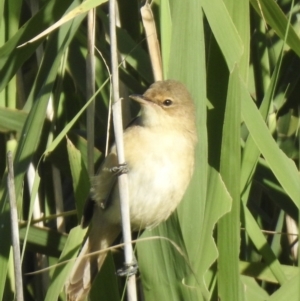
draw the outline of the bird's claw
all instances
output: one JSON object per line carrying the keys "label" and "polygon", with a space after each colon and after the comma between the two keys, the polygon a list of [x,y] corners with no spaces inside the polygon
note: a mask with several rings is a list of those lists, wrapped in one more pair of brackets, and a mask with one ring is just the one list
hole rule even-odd
{"label": "bird's claw", "polygon": [[138,269],[138,265],[135,261],[134,263],[128,264],[123,264],[125,265],[121,268],[117,270],[116,274],[119,276],[125,277],[129,277],[135,275],[137,273]]}
{"label": "bird's claw", "polygon": [[127,166],[127,163],[124,163],[120,164],[109,169],[110,172],[114,173],[119,176],[119,175],[123,174],[128,173],[129,170]]}

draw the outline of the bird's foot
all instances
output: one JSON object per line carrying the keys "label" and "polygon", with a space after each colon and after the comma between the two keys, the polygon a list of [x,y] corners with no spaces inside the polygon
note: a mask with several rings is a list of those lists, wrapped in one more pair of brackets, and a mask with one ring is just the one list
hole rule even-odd
{"label": "bird's foot", "polygon": [[125,277],[129,277],[134,275],[136,274],[138,270],[138,266],[137,262],[134,262],[130,264],[124,264],[123,268],[118,269],[116,273],[119,276]]}
{"label": "bird's foot", "polygon": [[123,174],[128,173],[129,169],[128,168],[127,163],[124,163],[120,164],[109,169],[110,172],[114,173],[119,176],[119,175]]}

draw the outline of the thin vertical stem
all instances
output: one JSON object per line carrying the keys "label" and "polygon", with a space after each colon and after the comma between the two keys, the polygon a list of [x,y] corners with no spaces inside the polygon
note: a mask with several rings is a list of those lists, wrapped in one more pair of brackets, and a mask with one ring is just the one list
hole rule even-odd
{"label": "thin vertical stem", "polygon": [[12,157],[12,153],[9,151],[7,154],[7,158],[8,174],[7,181],[9,196],[10,209],[11,221],[11,235],[13,251],[14,267],[15,283],[16,297],[16,301],[24,301],[23,293],[23,289],[22,274],[20,254],[19,235],[17,207],[15,191],[14,178],[13,161]]}
{"label": "thin vertical stem", "polygon": [[[91,9],[88,14],[88,43],[87,48],[88,50],[86,64],[86,70],[87,74],[86,79],[86,88],[87,90],[86,95],[86,99],[89,100],[95,93],[95,59],[94,55],[95,43],[95,9]],[[94,175],[94,125],[95,100],[87,107],[87,131],[88,153],[88,171],[90,177]]]}
{"label": "thin vertical stem", "polygon": [[[123,140],[122,109],[119,94],[119,86],[118,61],[116,31],[116,0],[109,0],[110,24],[111,57],[112,73],[113,99],[113,117],[115,137],[118,155],[118,164],[124,164],[125,160]],[[120,194],[122,221],[123,236],[125,247],[124,246],[125,258],[125,266],[130,266],[134,263],[133,255],[133,251],[131,243],[131,231],[129,209],[128,181],[126,172],[118,177],[118,182]],[[135,275],[128,277],[127,290],[127,301],[135,301],[137,300]]]}
{"label": "thin vertical stem", "polygon": [[148,2],[146,2],[144,6],[141,9],[141,14],[144,27],[146,34],[146,38],[149,52],[150,56],[152,69],[155,81],[158,81],[163,80],[163,76],[162,63],[160,48],[153,14],[150,6]]}

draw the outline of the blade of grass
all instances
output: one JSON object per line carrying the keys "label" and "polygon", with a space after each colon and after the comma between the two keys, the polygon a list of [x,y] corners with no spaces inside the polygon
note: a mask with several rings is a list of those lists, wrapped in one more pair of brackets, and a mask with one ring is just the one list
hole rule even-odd
{"label": "blade of grass", "polygon": [[107,0],[86,0],[79,5],[75,8],[74,8],[66,14],[58,21],[39,34],[35,37],[31,39],[20,45],[18,46],[24,46],[28,44],[32,43],[44,37],[52,32],[64,24],[79,16],[83,14],[85,14],[90,10],[96,7],[105,2],[107,2]]}
{"label": "blade of grass", "polygon": [[[44,301],[50,301],[57,300],[62,290],[67,278],[70,273],[74,263],[72,260],[56,267],[53,273],[51,284],[47,290],[47,294]],[[86,229],[83,229],[79,226],[72,229],[69,234],[62,253],[58,262],[59,263],[69,260],[76,257],[86,233]]]}
{"label": "blade of grass", "polygon": [[232,199],[228,192],[224,183],[221,178],[220,174],[214,169],[210,167],[208,175],[208,182],[207,197],[203,223],[202,228],[201,238],[199,244],[201,249],[198,255],[198,260],[195,266],[197,268],[198,278],[202,282],[200,283],[202,292],[208,301],[210,293],[208,289],[209,285],[208,283],[204,281],[205,277],[204,276],[210,267],[217,258],[219,254],[216,244],[213,237],[213,231],[216,224],[220,218],[230,211],[232,203]]}
{"label": "blade of grass", "polygon": [[[49,39],[46,50],[43,62],[41,66],[40,71],[32,90],[33,91],[29,97],[29,99],[35,100],[34,104],[28,116],[22,132],[21,138],[19,142],[14,161],[15,171],[15,185],[18,202],[21,195],[23,179],[25,173],[38,144],[45,119],[45,115],[48,102],[56,76],[61,57],[76,31],[82,20],[78,17],[75,21],[63,27]],[[7,265],[7,261],[9,257],[10,244],[8,239],[1,244],[0,270],[4,272],[0,274],[0,299],[3,295]],[[9,233],[9,224],[7,218],[7,194],[5,190],[1,197],[1,210],[3,214],[3,225],[0,230],[0,237],[6,237],[7,230]],[[58,51],[53,51],[53,47],[57,50],[58,46]]]}
{"label": "blade of grass", "polygon": [[279,301],[286,300],[295,301],[299,300],[299,274],[295,275],[290,281],[287,282],[282,286],[274,293],[266,300],[268,301]]}
{"label": "blade of grass", "polygon": [[17,48],[17,46],[24,42],[51,24],[52,20],[55,20],[61,16],[73,1],[67,0],[59,3],[55,0],[51,0],[34,16],[25,24],[20,28],[16,34],[3,45],[0,49],[0,91],[5,87],[12,77],[16,74],[17,70],[21,68],[22,65],[35,50],[42,41],[42,39],[36,43],[27,46],[22,48]]}
{"label": "blade of grass", "polygon": [[213,33],[221,49],[226,61],[228,67],[231,72],[238,61],[239,62],[244,50],[244,46],[242,41],[224,2],[220,0],[213,0],[211,1],[203,1],[202,3],[203,9]]}
{"label": "blade of grass", "polygon": [[89,176],[86,167],[83,162],[81,154],[74,146],[71,141],[67,137],[67,149],[69,158],[69,162],[71,170],[73,184],[73,188],[75,197],[76,205],[78,220],[79,221],[81,220],[82,212],[83,212],[84,202],[87,198],[89,194],[90,187]]}
{"label": "blade of grass", "polygon": [[[198,256],[200,247],[199,244],[195,244],[194,237],[190,235],[191,228],[195,233],[195,237],[200,238],[201,232],[199,225],[202,225],[204,216],[206,198],[207,180],[207,142],[206,119],[206,77],[203,71],[205,68],[205,53],[203,24],[199,18],[201,8],[198,1],[190,1],[186,3],[179,0],[169,2],[172,13],[172,30],[168,78],[178,79],[186,85],[194,100],[196,107],[196,116],[198,140],[195,156],[195,169],[193,178],[185,196],[184,200],[178,209],[178,213],[181,225],[181,229],[187,249],[188,254],[191,261],[198,260]],[[189,23],[189,29],[184,25]],[[186,45],[191,45],[187,49]]]}
{"label": "blade of grass", "polygon": [[21,111],[13,109],[6,108],[4,107],[0,107],[0,131],[2,132],[15,131],[20,133],[23,127],[25,122],[28,115],[26,112]]}
{"label": "blade of grass", "polygon": [[293,50],[300,57],[300,43],[299,38],[297,34],[292,26],[288,26],[288,20],[279,6],[275,1],[263,0],[250,0],[251,4],[260,16],[264,18],[264,19],[275,31],[278,36],[283,40],[285,40],[286,30],[288,27],[288,33],[287,37],[286,42]]}
{"label": "blade of grass", "polygon": [[96,96],[103,88],[109,81],[109,78],[107,78],[105,82],[102,85],[96,92],[86,103],[81,109],[74,117],[64,128],[57,136],[48,147],[43,154],[47,156],[48,155],[53,151],[64,138],[68,132],[72,127],[78,119],[83,113]]}
{"label": "blade of grass", "polygon": [[[238,264],[240,241],[239,229],[240,227],[240,194],[239,189],[240,173],[240,103],[241,91],[239,81],[239,71],[237,66],[230,75],[225,109],[224,122],[222,137],[220,172],[227,189],[233,200],[231,212],[223,217],[218,224],[218,247],[219,251],[218,266],[218,294],[222,300],[235,301],[244,300],[238,269]],[[228,285],[227,279],[230,279],[230,284]]]}
{"label": "blade of grass", "polygon": [[247,233],[255,246],[262,256],[268,265],[270,269],[273,273],[278,282],[281,284],[285,283],[287,279],[286,278],[282,270],[281,265],[279,261],[276,257],[263,234],[262,235],[261,230],[257,224],[251,213],[243,202],[243,211],[245,222],[245,226]]}
{"label": "blade of grass", "polygon": [[251,98],[244,84],[240,79],[242,106],[242,116],[251,135],[258,148],[266,160],[277,179],[298,208],[300,208],[299,196],[300,194],[300,180],[298,171],[294,162],[290,159],[281,151],[271,135],[262,117]]}

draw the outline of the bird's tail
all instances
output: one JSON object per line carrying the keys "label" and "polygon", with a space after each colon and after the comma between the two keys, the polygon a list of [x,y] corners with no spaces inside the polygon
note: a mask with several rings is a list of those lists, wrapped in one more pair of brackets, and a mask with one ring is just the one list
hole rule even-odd
{"label": "bird's tail", "polygon": [[107,252],[106,252],[91,256],[87,256],[90,253],[105,249],[111,246],[116,239],[120,232],[120,227],[109,225],[105,222],[94,219],[93,224],[88,237],[80,253],[75,262],[71,273],[65,285],[65,289],[68,301],[81,301],[85,299],[91,289],[92,283],[97,273],[100,269],[106,257]]}

